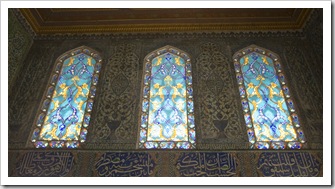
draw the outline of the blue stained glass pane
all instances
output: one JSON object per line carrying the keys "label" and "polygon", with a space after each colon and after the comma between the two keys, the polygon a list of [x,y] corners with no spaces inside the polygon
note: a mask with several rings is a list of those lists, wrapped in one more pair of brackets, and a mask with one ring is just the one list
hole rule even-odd
{"label": "blue stained glass pane", "polygon": [[37,125],[39,128],[43,123],[45,116],[45,115],[46,114],[42,113],[38,116]]}
{"label": "blue stained glass pane", "polygon": [[244,87],[240,86],[242,87],[239,87],[240,96],[243,98],[245,97],[245,92]]}
{"label": "blue stained glass pane", "polygon": [[64,141],[52,141],[48,144],[53,148],[62,148],[64,145]]}
{"label": "blue stained glass pane", "polygon": [[304,133],[301,129],[297,129],[298,136],[299,140],[301,143],[305,143],[306,142]]}
{"label": "blue stained glass pane", "polygon": [[177,144],[177,148],[180,149],[189,149],[191,146],[189,142],[178,142]]}
{"label": "blue stained glass pane", "polygon": [[189,134],[189,141],[192,143],[196,142],[195,141],[195,130],[194,129],[190,129]]}
{"label": "blue stained glass pane", "polygon": [[187,91],[190,99],[191,98],[193,97],[193,88],[189,86],[187,87]]}
{"label": "blue stained glass pane", "polygon": [[289,148],[294,149],[301,149],[302,146],[300,142],[289,142],[288,145]]}
{"label": "blue stained glass pane", "polygon": [[87,130],[86,129],[82,129],[80,134],[80,138],[81,140],[79,141],[84,142],[86,140]]}
{"label": "blue stained glass pane", "polygon": [[[94,67],[96,63],[95,59],[82,53],[71,57],[65,60],[54,91],[47,113],[44,123],[43,123],[39,138],[41,140],[78,140],[83,122],[86,104],[88,104],[88,109],[92,110],[93,101],[87,102],[94,72]],[[65,144],[68,148],[77,147],[80,143],[73,142]],[[59,147],[62,143],[52,143],[52,147]],[[89,115],[85,120],[85,125],[88,125]],[[92,89],[91,93],[94,97],[95,89]],[[45,145],[41,143],[36,145],[39,147]]]}
{"label": "blue stained glass pane", "polygon": [[98,81],[99,74],[98,76],[97,74],[93,76],[93,80],[92,81],[93,85],[97,85]]}
{"label": "blue stained glass pane", "polygon": [[46,141],[38,141],[34,143],[35,147],[38,148],[46,148],[48,146],[48,142]]}
{"label": "blue stained glass pane", "polygon": [[36,138],[37,140],[40,132],[40,129],[36,128],[33,132],[31,139],[33,143],[34,142],[36,141]]}
{"label": "blue stained glass pane", "polygon": [[[247,98],[247,103],[243,99],[242,102],[243,110],[246,111],[249,106],[255,133],[256,141],[297,141],[297,135],[292,123],[288,109],[283,95],[289,95],[288,87],[284,86],[282,91],[272,59],[264,55],[254,52],[253,52],[244,56],[240,60],[241,72],[243,76],[244,86],[246,90]],[[268,149],[268,144],[266,143],[257,143],[259,149]],[[242,78],[237,74],[238,83],[242,82]],[[249,123],[249,118],[245,120]],[[280,80],[284,80],[282,76]]]}
{"label": "blue stained glass pane", "polygon": [[275,149],[285,149],[285,143],[283,142],[273,142],[272,144],[272,148]]}
{"label": "blue stained glass pane", "polygon": [[188,117],[188,124],[190,128],[194,128],[195,124],[194,126],[194,115],[193,114],[189,114]]}
{"label": "blue stained glass pane", "polygon": [[256,145],[257,148],[260,149],[269,149],[269,144],[266,142],[257,142]]}
{"label": "blue stained glass pane", "polygon": [[54,90],[54,87],[52,86],[48,88],[46,96],[49,98],[51,98],[52,94]]}
{"label": "blue stained glass pane", "polygon": [[248,128],[252,127],[251,122],[251,118],[249,114],[245,114],[244,116],[247,127],[250,127]]}
{"label": "blue stained glass pane", "polygon": [[166,148],[170,149],[174,148],[175,144],[174,142],[161,142],[160,144],[160,148],[165,148],[166,150]]}
{"label": "blue stained glass pane", "polygon": [[145,129],[141,129],[140,132],[140,142],[142,142],[142,143],[146,141],[146,135],[147,137],[146,132],[146,130]]}
{"label": "blue stained glass pane", "polygon": [[149,149],[154,148],[158,148],[158,143],[156,142],[148,142],[144,143],[144,146]]}
{"label": "blue stained glass pane", "polygon": [[146,62],[145,69],[143,94],[142,107],[141,123],[139,147],[150,148],[172,149],[177,148],[188,149],[195,145],[195,140],[194,117],[192,113],[194,110],[192,82],[191,67],[189,60],[182,58],[186,55],[180,56],[173,53],[180,53],[170,48],[168,53],[166,50],[157,51],[157,56],[150,61]]}
{"label": "blue stained glass pane", "polygon": [[293,119],[293,122],[296,127],[300,127],[300,124],[297,114],[295,114],[295,113],[291,115]]}
{"label": "blue stained glass pane", "polygon": [[146,128],[147,127],[148,119],[148,115],[146,114],[142,114],[141,117],[141,127]]}
{"label": "blue stained glass pane", "polygon": [[143,97],[146,98],[149,96],[149,87],[147,86],[145,86],[143,90]]}
{"label": "blue stained glass pane", "polygon": [[90,120],[90,114],[86,114],[84,118],[84,122],[83,125],[84,127],[88,127]]}
{"label": "blue stained glass pane", "polygon": [[285,79],[284,75],[280,73],[279,75],[278,73],[278,77],[281,83],[281,84],[285,85]]}
{"label": "blue stained glass pane", "polygon": [[189,112],[193,112],[194,109],[193,104],[193,100],[189,99],[187,102],[187,107]]}
{"label": "blue stained glass pane", "polygon": [[66,147],[69,148],[78,148],[79,144],[79,142],[77,141],[69,141],[66,143]]}
{"label": "blue stained glass pane", "polygon": [[252,129],[248,129],[248,138],[250,143],[255,143],[255,139],[254,132]]}
{"label": "blue stained glass pane", "polygon": [[[150,103],[148,125],[148,141],[188,141],[187,117],[186,100],[186,91],[185,68],[185,63],[183,59],[172,54],[167,53],[152,60],[152,64],[150,90]],[[145,106],[145,98],[143,101],[143,109]]]}

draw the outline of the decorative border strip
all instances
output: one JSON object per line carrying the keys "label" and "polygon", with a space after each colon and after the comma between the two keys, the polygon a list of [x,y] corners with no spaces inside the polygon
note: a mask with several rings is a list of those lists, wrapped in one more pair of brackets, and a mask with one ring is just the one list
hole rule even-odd
{"label": "decorative border strip", "polygon": [[[94,101],[94,98],[96,94],[96,88],[98,81],[101,69],[102,59],[99,54],[95,51],[87,47],[83,46],[69,51],[60,56],[56,61],[56,63],[53,69],[54,70],[49,80],[49,84],[46,91],[44,93],[42,102],[39,107],[37,115],[34,121],[34,129],[30,137],[29,137],[34,144],[36,148],[44,148],[48,147],[55,148],[62,148],[65,146],[68,148],[78,148],[80,143],[85,142],[87,133],[87,128],[89,124]],[[53,94],[56,87],[54,86],[58,83],[58,78],[63,66],[63,62],[67,59],[75,55],[81,54],[82,53],[88,55],[95,59],[97,62],[94,69],[94,74],[91,80],[92,84],[89,90],[88,98],[81,129],[80,134],[80,140],[66,141],[62,140],[52,141],[42,141],[38,140],[41,129],[41,127],[44,123],[47,111],[51,103],[52,94]]]}
{"label": "decorative border strip", "polygon": [[[296,112],[295,106],[288,87],[284,75],[280,61],[279,56],[274,53],[259,47],[255,45],[251,45],[243,49],[234,54],[233,58],[237,81],[241,98],[242,109],[244,113],[244,117],[246,124],[249,141],[251,144],[250,148],[265,149],[284,149],[288,148],[293,149],[301,149],[303,145],[302,144],[306,142],[305,136],[300,124],[298,116]],[[246,95],[246,89],[245,87],[240,64],[239,61],[243,56],[253,52],[265,55],[272,59],[274,63],[274,67],[276,71],[276,76],[278,77],[281,88],[284,94],[284,99],[289,110],[290,115],[293,122],[294,128],[297,133],[299,141],[287,142],[264,142],[256,141],[255,137],[253,124],[252,120],[252,116],[250,114],[250,108],[248,104],[248,99]]]}

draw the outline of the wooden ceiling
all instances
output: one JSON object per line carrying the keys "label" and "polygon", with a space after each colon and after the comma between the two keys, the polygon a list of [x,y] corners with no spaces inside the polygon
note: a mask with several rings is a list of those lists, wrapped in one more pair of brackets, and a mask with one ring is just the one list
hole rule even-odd
{"label": "wooden ceiling", "polygon": [[99,33],[122,32],[158,32],[162,31],[169,32],[198,31],[266,31],[291,30],[301,30],[308,17],[312,9],[302,9],[294,8],[288,9],[266,8],[248,8],[243,9],[239,8],[200,8],[196,9],[184,8],[149,9],[133,8],[103,8],[99,9],[67,8],[40,8],[24,9],[19,9],[37,34],[74,33]]}

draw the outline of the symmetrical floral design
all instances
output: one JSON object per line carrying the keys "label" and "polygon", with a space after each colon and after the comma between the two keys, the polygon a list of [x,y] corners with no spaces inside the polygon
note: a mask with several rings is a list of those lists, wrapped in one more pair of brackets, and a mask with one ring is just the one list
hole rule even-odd
{"label": "symmetrical floral design", "polygon": [[273,53],[252,45],[236,53],[233,57],[237,80],[239,85],[239,90],[241,98],[242,108],[244,112],[244,116],[248,130],[248,138],[252,148],[255,147],[259,149],[286,149],[284,148],[299,149],[302,147],[302,143],[306,142],[305,137],[300,124],[291,95],[284,76],[278,56]]}
{"label": "symmetrical floral design", "polygon": [[90,120],[90,116],[93,106],[94,99],[96,92],[96,86],[98,82],[102,58],[92,50],[85,47],[80,47],[69,52],[57,59],[53,74],[50,80],[50,85],[45,93],[43,103],[41,104],[39,113],[36,119],[36,127],[33,132],[31,139],[37,148],[44,148],[48,146],[55,148],[61,148],[65,146],[68,148],[77,148],[80,142],[84,142],[86,140],[87,130]]}
{"label": "symmetrical floral design", "polygon": [[166,46],[148,55],[145,59],[145,72],[143,82],[143,93],[140,129],[139,148],[186,149],[195,148],[195,134],[193,98],[191,67],[191,62],[189,56],[185,53],[173,47]]}

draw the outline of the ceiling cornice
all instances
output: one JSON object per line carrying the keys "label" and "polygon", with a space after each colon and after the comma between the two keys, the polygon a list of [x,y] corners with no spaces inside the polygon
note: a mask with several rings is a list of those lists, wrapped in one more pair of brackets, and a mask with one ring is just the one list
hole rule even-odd
{"label": "ceiling cornice", "polygon": [[55,34],[78,33],[108,33],[127,32],[131,33],[142,32],[182,32],[193,31],[191,32],[202,31],[218,32],[227,31],[273,31],[302,30],[305,24],[307,19],[310,14],[312,9],[302,9],[297,16],[292,15],[292,21],[283,21],[279,22],[269,21],[250,22],[222,23],[176,23],[154,24],[118,24],[80,25],[66,25],[54,26],[44,25],[40,22],[45,22],[41,16],[34,15],[31,9],[22,8],[20,10],[22,14],[26,19],[36,33],[37,34]]}

